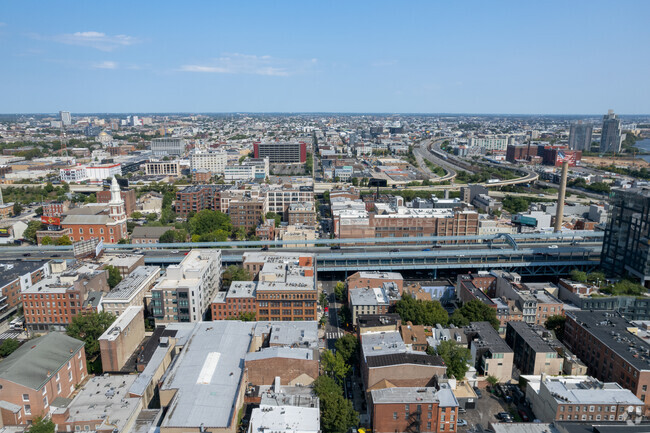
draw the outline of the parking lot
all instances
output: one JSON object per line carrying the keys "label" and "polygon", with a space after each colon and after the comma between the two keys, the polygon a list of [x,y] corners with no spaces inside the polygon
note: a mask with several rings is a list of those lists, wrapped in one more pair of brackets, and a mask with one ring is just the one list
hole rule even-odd
{"label": "parking lot", "polygon": [[468,425],[463,427],[459,426],[458,429],[459,432],[467,432],[474,429],[476,424],[480,424],[483,429],[488,429],[488,422],[496,422],[498,421],[495,415],[500,412],[508,412],[516,406],[506,404],[503,400],[486,391],[482,391],[482,397],[476,400],[476,408],[472,409],[467,409],[466,413],[460,413],[459,418],[467,421]]}

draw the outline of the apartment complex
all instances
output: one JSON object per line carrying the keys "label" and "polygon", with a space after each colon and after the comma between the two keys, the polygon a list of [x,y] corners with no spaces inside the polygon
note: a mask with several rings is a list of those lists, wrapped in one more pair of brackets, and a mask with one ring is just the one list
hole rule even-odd
{"label": "apartment complex", "polygon": [[205,209],[216,210],[221,211],[221,193],[229,187],[222,185],[194,185],[183,189],[177,192],[174,210],[179,216],[186,217],[191,213],[197,213]]}
{"label": "apartment complex", "polygon": [[50,267],[47,261],[17,261],[6,261],[0,262],[0,318],[5,318],[14,313],[21,300],[21,293],[44,278],[50,277]]}
{"label": "apartment complex", "polygon": [[181,156],[185,154],[187,145],[187,141],[181,138],[166,137],[159,138],[151,140],[151,149],[152,153],[156,156],[163,156],[176,155]]}
{"label": "apartment complex", "polygon": [[575,421],[591,424],[608,421],[640,421],[644,411],[644,403],[636,397],[633,393],[616,383],[604,383],[588,376],[524,376],[527,382],[526,391],[526,396],[537,418],[544,422],[563,421]]}
{"label": "apartment complex", "polygon": [[604,382],[616,382],[633,392],[641,401],[646,402],[646,397],[650,383],[650,344],[645,340],[649,335],[646,330],[641,339],[639,328],[625,319],[619,313],[602,311],[569,311],[566,316],[564,342],[570,350],[586,364],[590,375]]}
{"label": "apartment complex", "polygon": [[431,387],[396,387],[373,390],[370,392],[372,408],[372,421],[373,431],[380,433],[407,432],[436,433],[453,432],[457,431],[458,410],[459,406],[458,401],[448,384],[441,384],[439,388]]}
{"label": "apartment complex", "polygon": [[622,140],[621,123],[620,119],[612,110],[608,110],[608,114],[604,115],[602,127],[600,147],[599,151],[602,153],[613,152],[620,152]]}
{"label": "apartment complex", "polygon": [[53,332],[29,341],[0,362],[0,400],[2,404],[2,421],[4,425],[15,425],[26,424],[38,417],[45,415],[51,410],[50,406],[58,398],[69,398],[75,391],[76,386],[82,383],[87,374],[84,343],[61,333]]}
{"label": "apartment complex", "polygon": [[583,123],[581,120],[576,123],[572,123],[570,127],[569,144],[569,149],[573,150],[590,151],[591,149],[593,125]]}
{"label": "apartment complex", "polygon": [[385,283],[392,282],[396,284],[401,295],[403,288],[403,278],[401,274],[397,272],[381,272],[359,271],[348,277],[346,281],[348,290],[356,288],[373,287],[380,287]]}
{"label": "apartment complex", "polygon": [[219,175],[223,174],[227,165],[227,155],[225,152],[215,151],[193,151],[190,157],[190,163],[191,171],[194,172],[200,170],[206,170],[214,175]]}
{"label": "apartment complex", "polygon": [[179,265],[170,265],[166,270],[165,274],[151,290],[151,300],[152,313],[157,323],[184,322],[195,322],[203,320],[208,310],[209,304],[220,287],[221,265],[221,251],[212,249],[192,249],[183,259]]}
{"label": "apartment complex", "polygon": [[144,306],[131,306],[118,316],[114,322],[98,339],[99,343],[102,363],[103,372],[120,372],[131,356],[142,342],[145,336],[144,317]]}
{"label": "apartment complex", "polygon": [[486,376],[491,375],[499,379],[500,382],[506,382],[511,379],[513,362],[514,358],[513,351],[503,339],[499,335],[489,322],[472,322],[470,325],[464,328],[465,333],[470,344],[473,364],[479,373]]}
{"label": "apartment complex", "polygon": [[299,224],[307,226],[315,226],[317,222],[315,210],[313,202],[299,202],[297,203],[291,203],[288,208],[287,213],[287,218],[289,225],[297,225]]}
{"label": "apartment complex", "polygon": [[607,273],[622,276],[628,273],[638,278],[644,283],[650,280],[650,246],[646,240],[647,236],[647,227],[650,222],[650,188],[644,187],[625,189],[614,189],[610,194],[610,201],[611,211],[606,227],[601,256],[601,265]]}
{"label": "apartment complex", "polygon": [[229,213],[232,224],[235,229],[242,228],[248,230],[256,228],[259,223],[261,222],[268,211],[268,203],[266,198],[254,198],[245,196],[239,199],[230,201],[228,213]]}
{"label": "apartment complex", "polygon": [[368,314],[376,315],[388,313],[389,308],[401,299],[399,289],[396,283],[392,282],[386,282],[379,286],[371,286],[363,288],[358,288],[348,289],[348,297],[349,305],[352,315],[352,324],[356,323],[359,315]]}
{"label": "apartment complex", "polygon": [[143,164],[145,176],[168,176],[177,177],[181,176],[181,170],[179,161],[150,161]]}
{"label": "apartment complex", "polygon": [[506,342],[512,349],[514,353],[514,364],[522,374],[537,375],[544,373],[550,375],[560,375],[563,371],[563,360],[555,349],[536,332],[532,328],[529,324],[521,321],[508,322],[506,332]]}
{"label": "apartment complex", "polygon": [[264,158],[268,157],[270,163],[304,163],[306,160],[307,151],[305,142],[291,142],[268,141],[264,142],[254,142],[254,158]]}
{"label": "apartment complex", "polygon": [[317,279],[315,258],[314,254],[246,252],[243,256],[243,266],[259,279],[256,290],[256,296],[258,312],[258,320],[282,321],[287,320],[317,320]]}
{"label": "apartment complex", "polygon": [[255,313],[257,316],[257,296],[256,292],[257,282],[251,281],[233,281],[227,291],[219,291],[215,296],[211,304],[211,314],[212,320],[223,320],[237,317],[242,313]]}
{"label": "apartment complex", "polygon": [[160,267],[156,266],[138,266],[121,281],[108,293],[103,296],[101,301],[102,309],[118,317],[130,307],[145,307],[145,297],[153,286],[160,275]]}

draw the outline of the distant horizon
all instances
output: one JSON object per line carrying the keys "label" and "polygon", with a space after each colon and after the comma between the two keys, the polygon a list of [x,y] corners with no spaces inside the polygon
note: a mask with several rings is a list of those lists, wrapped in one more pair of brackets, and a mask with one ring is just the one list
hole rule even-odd
{"label": "distant horizon", "polygon": [[[103,112],[99,111],[79,112],[63,109],[53,112],[34,112],[0,113],[0,116],[57,116],[60,111],[70,112],[72,116],[107,115],[151,115],[155,116],[170,115],[344,115],[401,116],[500,116],[508,117],[517,116],[533,117],[531,116],[550,117],[601,117],[608,113],[579,113],[575,114],[563,113],[483,113],[461,112],[389,112],[319,111],[162,111],[158,112],[144,111]],[[613,112],[618,116],[625,117],[637,117],[650,116],[650,113],[639,113],[637,114]]]}

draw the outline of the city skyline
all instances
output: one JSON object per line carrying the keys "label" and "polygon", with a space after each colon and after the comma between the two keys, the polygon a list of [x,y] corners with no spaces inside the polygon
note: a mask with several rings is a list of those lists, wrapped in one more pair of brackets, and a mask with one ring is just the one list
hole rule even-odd
{"label": "city skyline", "polygon": [[[0,113],[44,113],[68,110],[74,113],[143,112],[168,113],[340,113],[573,114],[602,114],[611,108],[622,115],[650,113],[649,90],[643,84],[650,62],[641,54],[650,34],[642,19],[650,10],[647,3],[629,1],[614,11],[603,3],[548,3],[537,5],[502,2],[497,7],[476,2],[448,5],[415,2],[399,9],[388,2],[308,4],[285,2],[278,4],[190,4],[182,8],[162,2],[154,9],[141,5],[114,4],[44,3],[26,13],[23,4],[5,4],[0,25],[0,52],[7,60],[0,77],[7,84],[0,106]],[[603,53],[612,53],[612,61],[604,61]]]}

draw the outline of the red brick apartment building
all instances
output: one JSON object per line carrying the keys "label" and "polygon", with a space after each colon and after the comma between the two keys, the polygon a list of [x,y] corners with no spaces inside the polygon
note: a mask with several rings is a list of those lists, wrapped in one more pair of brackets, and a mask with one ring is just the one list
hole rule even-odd
{"label": "red brick apartment building", "polygon": [[440,391],[434,387],[418,388],[410,387],[406,388],[398,387],[375,390],[371,391],[372,411],[372,427],[374,432],[379,433],[407,432],[436,433],[456,432],[457,428],[458,410],[459,404],[453,393],[447,384],[440,384]]}
{"label": "red brick apartment building", "polygon": [[87,375],[85,351],[83,342],[61,333],[54,332],[28,341],[0,363],[0,401],[4,402],[0,411],[4,425],[25,425],[37,417],[47,415],[50,410],[50,404],[59,397],[68,398],[73,394],[77,385],[81,383]]}
{"label": "red brick apartment building", "polygon": [[[136,207],[136,196],[134,190],[122,190],[120,193],[121,197],[124,202],[125,212],[128,218],[135,211]],[[111,199],[111,190],[103,190],[96,193],[97,203],[109,203]]]}
{"label": "red brick apartment building", "polygon": [[17,261],[10,261],[0,262],[0,318],[4,318],[14,313],[21,300],[21,292],[25,290],[50,275],[49,261]]}
{"label": "red brick apartment building", "polygon": [[361,271],[355,273],[347,278],[346,283],[347,281],[348,290],[358,288],[371,288],[382,287],[383,283],[388,282],[393,282],[397,285],[400,295],[403,291],[403,278],[401,274],[396,272],[373,272]]}
{"label": "red brick apartment building", "polygon": [[612,311],[569,311],[566,315],[564,342],[571,351],[582,360],[587,367],[588,374],[604,382],[616,382],[633,393],[646,404],[645,416],[648,416],[648,389],[650,385],[650,344],[646,341],[650,336],[647,330],[640,330],[617,313]]}

